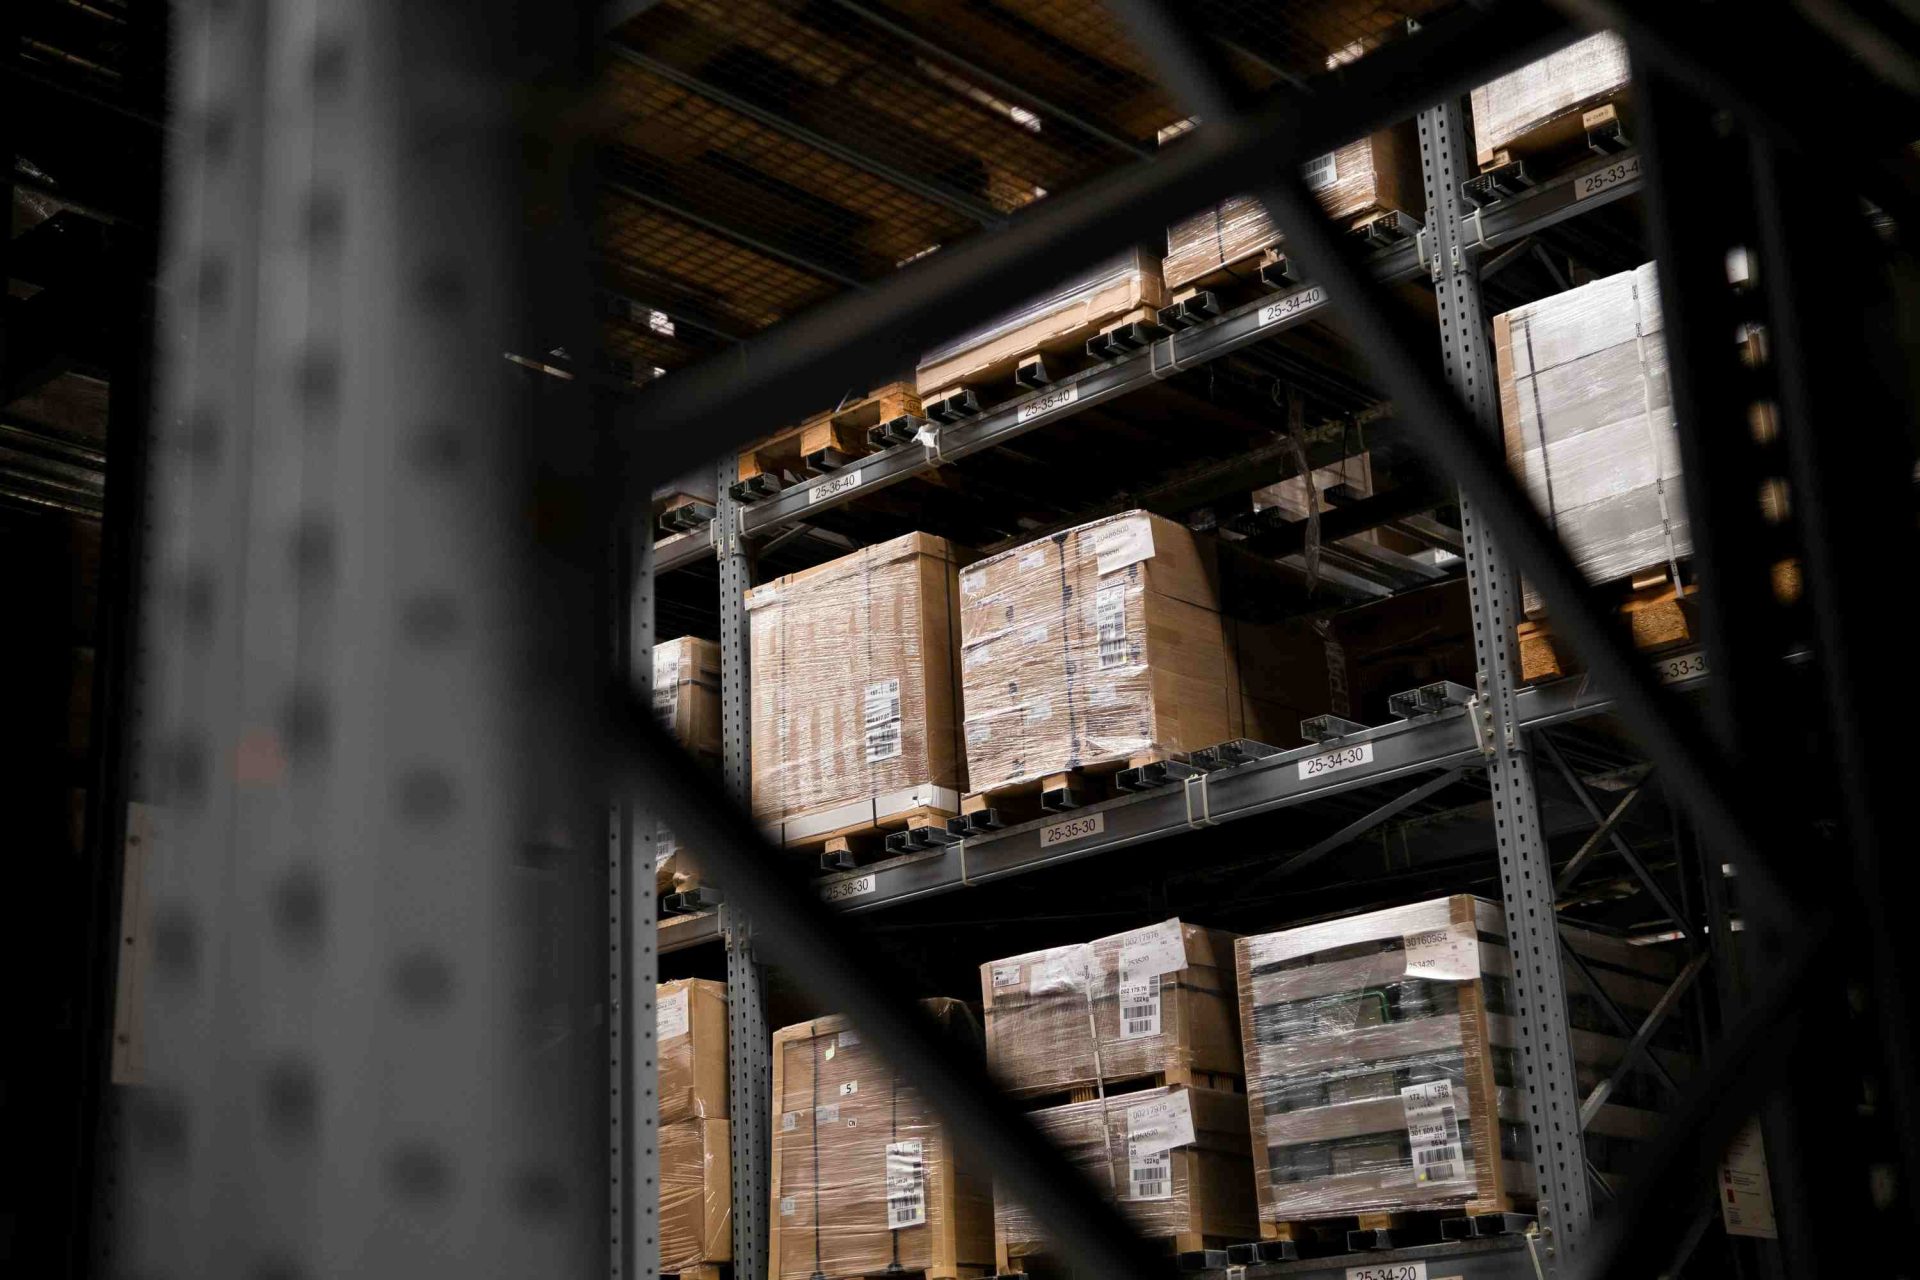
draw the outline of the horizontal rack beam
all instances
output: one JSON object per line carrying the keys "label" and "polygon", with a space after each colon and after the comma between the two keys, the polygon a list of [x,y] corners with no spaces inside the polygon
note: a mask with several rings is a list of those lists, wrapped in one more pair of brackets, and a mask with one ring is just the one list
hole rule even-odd
{"label": "horizontal rack beam", "polygon": [[[954,461],[1007,443],[1043,424],[1117,398],[1177,372],[1187,370],[1308,321],[1327,318],[1328,304],[1324,290],[1309,285],[1244,305],[1205,324],[1171,334],[1143,349],[961,422],[931,425],[935,444],[906,443],[859,459],[853,466],[747,505],[742,514],[743,534],[760,537]],[[1631,152],[1602,158],[1479,211],[1467,220],[1473,251],[1488,252],[1637,192],[1641,185],[1639,156]],[[691,564],[713,554],[709,532],[699,529],[660,540],[655,549],[656,573]],[[1427,270],[1419,242],[1410,241],[1377,253],[1373,270],[1383,282],[1419,279]]]}
{"label": "horizontal rack beam", "polygon": [[[1429,717],[1370,728],[1335,741],[1292,750],[1040,820],[965,839],[945,848],[901,856],[820,880],[820,889],[849,911],[867,911],[1017,875],[1195,829],[1424,773],[1477,762],[1483,755],[1469,709],[1457,708]],[[1524,689],[1515,698],[1515,714],[1522,729],[1535,730],[1604,713],[1611,703],[1582,675]],[[1662,680],[1681,690],[1697,687],[1707,678],[1702,651],[1686,650],[1655,659]],[[676,950],[718,937],[717,928],[697,917],[662,929],[659,950]],[[1093,825],[1100,830],[1050,843],[1047,834],[1069,823]],[[1365,759],[1330,769],[1311,762],[1364,747]]]}

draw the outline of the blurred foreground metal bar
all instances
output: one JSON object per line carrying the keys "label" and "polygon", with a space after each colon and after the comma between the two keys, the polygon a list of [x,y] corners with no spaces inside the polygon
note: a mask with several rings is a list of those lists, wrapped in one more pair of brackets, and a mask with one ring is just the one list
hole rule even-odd
{"label": "blurred foreground metal bar", "polygon": [[[676,474],[791,417],[795,404],[833,404],[848,387],[897,376],[931,346],[1032,297],[1036,281],[1057,281],[1130,247],[1146,232],[1246,187],[1246,175],[1274,162],[1297,164],[1400,120],[1427,102],[1467,92],[1482,81],[1567,43],[1571,34],[1558,16],[1531,2],[1460,11],[1308,83],[1309,92],[1280,90],[1239,124],[1218,124],[1185,140],[1149,165],[1136,165],[1041,203],[1000,231],[930,255],[857,297],[837,298],[697,367],[682,370],[636,399],[629,418],[638,450],[663,474]],[[630,486],[632,501],[648,497]]]}
{"label": "blurred foreground metal bar", "polygon": [[832,1009],[847,1016],[941,1117],[958,1142],[970,1143],[1002,1184],[1050,1229],[1055,1246],[1085,1274],[1119,1277],[1171,1276],[1173,1266],[1138,1236],[1101,1189],[1073,1164],[1005,1097],[977,1055],[950,1041],[920,1011],[913,991],[875,958],[886,950],[862,920],[830,909],[793,859],[768,843],[715,782],[654,722],[649,702],[620,689],[608,697],[624,716],[615,726],[624,747],[623,769],[646,776],[662,818],[688,846],[698,850],[702,868],[721,884],[729,914],[738,909],[751,921],[756,951]]}

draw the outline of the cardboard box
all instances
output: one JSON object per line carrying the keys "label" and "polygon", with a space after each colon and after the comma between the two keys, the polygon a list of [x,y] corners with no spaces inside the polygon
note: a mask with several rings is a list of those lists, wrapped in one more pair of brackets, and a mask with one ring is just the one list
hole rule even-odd
{"label": "cardboard box", "polygon": [[[1511,962],[1503,913],[1495,903],[1460,895],[1239,939],[1236,948],[1255,1178],[1262,1220],[1285,1236],[1288,1223],[1331,1216],[1409,1210],[1530,1211],[1536,1197],[1527,1106],[1520,1085]],[[1610,999],[1642,1013],[1656,1004],[1674,968],[1668,956],[1574,928],[1564,937],[1591,964]],[[1625,1149],[1656,1134],[1655,1090],[1634,1073],[1588,1126],[1587,1155],[1602,1170],[1627,1168]],[[1579,1088],[1589,1089],[1622,1057],[1626,1046],[1592,1001],[1568,993]],[[1691,1069],[1691,1058],[1664,1047],[1662,1060],[1678,1076]]]}
{"label": "cardboard box", "polygon": [[731,1202],[730,1129],[728,1119],[689,1119],[660,1126],[658,1146],[660,1166],[658,1231],[661,1274],[682,1274],[700,1266],[726,1262],[731,1260]]}
{"label": "cardboard box", "polygon": [[1133,510],[1042,538],[967,567],[961,574],[962,669],[968,775],[973,790],[986,791],[1077,767],[1195,749],[1233,737],[1213,546],[1170,520]]}
{"label": "cardboard box", "polygon": [[656,992],[656,1048],[660,1122],[663,1126],[691,1119],[725,1119],[728,1115],[728,1022],[725,984],[703,979],[683,979],[658,985]]}
{"label": "cardboard box", "polygon": [[653,651],[653,704],[656,717],[680,744],[696,756],[709,761],[719,761],[722,749],[720,718],[720,653],[716,643],[696,637],[686,636],[655,644]]}
{"label": "cardboard box", "polygon": [[[1030,1118],[1091,1179],[1108,1187],[1120,1209],[1144,1237],[1170,1239],[1177,1251],[1198,1250],[1211,1241],[1252,1239],[1258,1230],[1252,1174],[1247,1158],[1249,1134],[1245,1097],[1232,1091],[1185,1087],[1153,1089],[1035,1111]],[[1007,1274],[1014,1259],[1052,1252],[1043,1224],[996,1185],[994,1226],[997,1265]],[[1191,1141],[1183,1141],[1182,1126],[1191,1126]]]}
{"label": "cardboard box", "polygon": [[1232,935],[1173,920],[1072,946],[1022,954],[980,966],[989,1065],[1009,1093],[1031,1095],[1164,1073],[1167,1083],[1194,1083],[1210,1076],[1240,1078],[1242,1063],[1232,965]]}
{"label": "cardboard box", "polygon": [[1549,122],[1572,117],[1571,125],[1582,112],[1614,99],[1625,91],[1630,79],[1626,42],[1613,32],[1599,32],[1471,91],[1474,138],[1478,163],[1483,169],[1499,161],[1499,151]]}
{"label": "cardboard box", "polygon": [[[988,1275],[993,1270],[991,1188],[985,1171],[976,1167],[967,1151],[953,1143],[931,1108],[911,1087],[903,1085],[843,1017],[833,1016],[780,1029],[773,1034],[775,1119],[769,1245],[772,1280],[876,1276],[896,1270],[925,1272],[929,1280]],[[934,1000],[927,1007],[963,1040],[979,1034],[970,1012],[957,1000]]]}
{"label": "cardboard box", "polygon": [[959,683],[952,656],[957,645],[954,553],[944,538],[910,534],[749,590],[746,596],[751,643],[752,803],[755,820],[776,825],[804,816],[820,819],[804,832],[787,831],[787,837],[829,834],[834,826],[863,829],[895,809],[926,805],[954,812],[965,780],[959,732]]}

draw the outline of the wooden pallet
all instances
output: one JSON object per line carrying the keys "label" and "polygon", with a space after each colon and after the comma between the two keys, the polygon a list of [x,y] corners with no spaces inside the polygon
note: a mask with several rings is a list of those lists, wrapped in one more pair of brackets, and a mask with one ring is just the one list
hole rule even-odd
{"label": "wooden pallet", "polygon": [[[848,806],[839,806],[789,815],[782,819],[776,837],[782,847],[825,855],[832,853],[842,854],[859,862],[868,860],[886,846],[889,837],[902,832],[939,831],[944,834],[947,824],[955,815],[952,808],[933,804],[923,804],[877,817],[869,816],[823,829],[794,834],[790,826]],[[837,865],[823,863],[825,869],[842,869]]]}
{"label": "wooden pallet", "polygon": [[923,396],[928,418],[940,421],[957,421],[1031,390],[1039,390],[1098,363],[1142,349],[1164,333],[1157,319],[1162,308],[1157,302],[1096,322],[1054,333],[1031,346],[1002,357],[987,359],[958,379]]}
{"label": "wooden pallet", "polygon": [[[1016,1242],[996,1238],[996,1262],[1000,1275],[1065,1276],[1076,1271],[1073,1265],[1051,1253],[1049,1244],[1041,1242]],[[1204,1251],[1225,1251],[1233,1241],[1226,1237],[1195,1232],[1182,1232],[1176,1234],[1145,1239],[1142,1243],[1168,1258],[1197,1255]]]}
{"label": "wooden pallet", "polygon": [[674,1280],[732,1280],[732,1263],[705,1263],[689,1267],[684,1267],[678,1271],[661,1273],[663,1277],[670,1277]]}
{"label": "wooden pallet", "polygon": [[[1672,581],[1666,569],[1610,584],[1617,597],[1616,609],[1627,619],[1636,648],[1653,654],[1698,640],[1697,605],[1692,588]],[[1547,617],[1523,619],[1516,630],[1524,683],[1537,683],[1573,674],[1582,669],[1572,650],[1556,636]]]}
{"label": "wooden pallet", "polygon": [[[1285,251],[1284,239],[1278,239],[1247,251],[1169,292],[1169,303],[1156,314],[1162,329],[1179,329],[1193,326],[1264,293],[1289,292],[1307,283]],[[1412,215],[1396,208],[1378,206],[1341,220],[1348,233],[1369,247],[1389,247],[1418,235],[1420,224]]]}
{"label": "wooden pallet", "polygon": [[738,458],[736,496],[752,499],[778,488],[785,477],[802,478],[836,471],[872,451],[869,431],[897,419],[922,417],[922,400],[911,383],[894,382],[830,411],[819,413],[742,449]]}
{"label": "wooden pallet", "polygon": [[668,536],[695,528],[715,519],[716,507],[711,499],[697,495],[676,492],[655,497],[652,506],[657,532],[660,536]]}
{"label": "wooden pallet", "polygon": [[1447,1222],[1486,1215],[1526,1216],[1532,1212],[1531,1204],[1507,1203],[1486,1206],[1476,1201],[1461,1207],[1375,1212],[1300,1219],[1261,1220],[1261,1239],[1293,1242],[1304,1255],[1331,1252],[1353,1252],[1437,1243],[1448,1237]]}
{"label": "wooden pallet", "polygon": [[1123,774],[1166,764],[1185,765],[1186,753],[1152,751],[1133,754],[1125,758],[1084,765],[968,794],[961,799],[959,820],[948,825],[956,836],[1059,814],[1070,815],[1074,810],[1121,793]]}
{"label": "wooden pallet", "polygon": [[1170,1066],[1162,1070],[1106,1078],[1096,1085],[1090,1082],[1066,1087],[1044,1086],[1028,1089],[1007,1089],[1008,1095],[1017,1098],[1024,1109],[1037,1110],[1068,1104],[1095,1101],[1102,1097],[1113,1099],[1158,1088],[1171,1087],[1207,1088],[1218,1091],[1245,1094],[1244,1078],[1238,1074],[1194,1070],[1184,1066]]}

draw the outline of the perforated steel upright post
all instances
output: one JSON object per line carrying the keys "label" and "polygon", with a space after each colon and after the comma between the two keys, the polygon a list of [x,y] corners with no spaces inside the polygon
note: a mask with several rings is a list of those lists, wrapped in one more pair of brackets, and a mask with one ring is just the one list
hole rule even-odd
{"label": "perforated steel upright post", "polygon": [[[738,1275],[760,1276],[765,1274],[770,1161],[770,1049],[761,972],[753,954],[748,922],[733,906],[721,906],[727,966],[734,1265]],[[721,710],[724,781],[728,794],[743,807],[749,803],[751,785],[748,686],[749,677],[745,593],[751,584],[752,561],[740,529],[742,505],[728,492],[737,475],[737,460],[731,452],[720,460],[716,477],[717,513],[712,526],[718,568],[721,663]]]}
{"label": "perforated steel upright post", "polygon": [[145,612],[154,828],[145,869],[152,944],[142,1087],[129,1091],[117,1274],[160,1276],[585,1276],[606,1270],[603,994],[596,922],[607,898],[598,776],[583,736],[603,672],[601,500],[582,388],[521,370],[501,358],[541,264],[529,260],[517,163],[535,102],[515,92],[510,57],[555,76],[570,64],[560,24],[533,24],[507,0],[262,0],[188,3],[173,6],[169,206],[153,459],[154,555]]}
{"label": "perforated steel upright post", "polygon": [[[1558,937],[1553,875],[1538,812],[1531,755],[1517,728],[1512,701],[1518,675],[1514,627],[1520,618],[1518,576],[1492,543],[1463,494],[1461,516],[1480,684],[1490,731],[1489,773],[1501,884],[1514,970],[1519,1059],[1536,1168],[1541,1226],[1550,1233],[1543,1262],[1554,1267],[1573,1259],[1592,1219],[1578,1111],[1580,1103],[1570,1039]],[[1419,116],[1430,273],[1438,304],[1446,376],[1489,431],[1495,430],[1495,374],[1479,287],[1479,260],[1465,240],[1462,159],[1470,154],[1460,104],[1450,101]]]}

